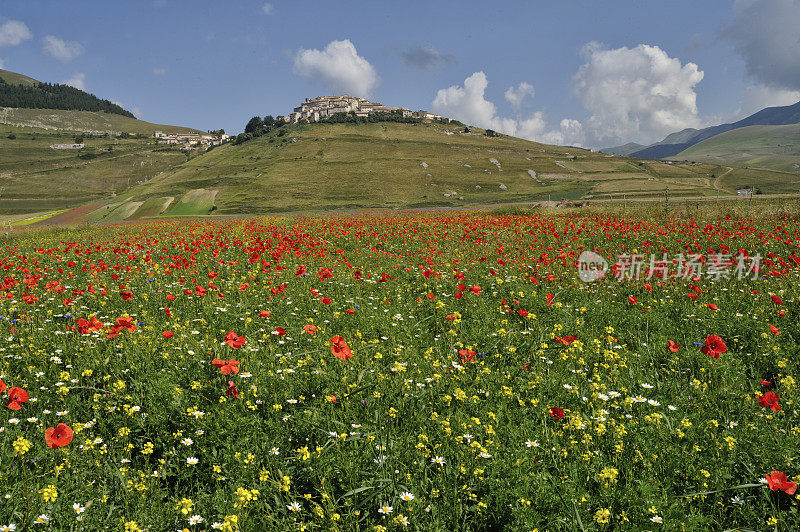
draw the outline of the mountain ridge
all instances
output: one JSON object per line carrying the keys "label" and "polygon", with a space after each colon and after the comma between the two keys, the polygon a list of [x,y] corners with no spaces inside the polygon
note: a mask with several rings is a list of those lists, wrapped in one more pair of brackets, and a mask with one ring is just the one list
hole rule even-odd
{"label": "mountain ridge", "polygon": [[[736,122],[721,124],[701,129],[687,128],[683,130],[669,134],[663,140],[626,154],[631,157],[650,159],[662,159],[672,157],[705,140],[720,134],[737,129],[750,126],[776,126],[800,123],[800,102],[791,105],[767,107]],[[598,151],[605,153],[612,153],[617,148],[604,148]]]}

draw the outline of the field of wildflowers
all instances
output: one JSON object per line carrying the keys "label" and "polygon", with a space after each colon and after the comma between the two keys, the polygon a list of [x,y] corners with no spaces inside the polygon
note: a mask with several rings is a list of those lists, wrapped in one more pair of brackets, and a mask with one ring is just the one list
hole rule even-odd
{"label": "field of wildflowers", "polygon": [[[797,529],[800,525],[795,480],[800,474],[800,419],[798,415],[800,222],[787,217],[705,219],[564,214],[556,216],[443,213],[410,215],[147,223],[31,233],[4,241],[0,250],[0,530],[503,530],[606,530]],[[708,276],[704,272],[642,268],[636,276],[612,275],[588,283],[579,279],[578,257],[589,249],[613,263],[622,255],[693,256],[706,267],[710,256],[724,256],[729,265],[759,256],[760,269],[745,276]]]}

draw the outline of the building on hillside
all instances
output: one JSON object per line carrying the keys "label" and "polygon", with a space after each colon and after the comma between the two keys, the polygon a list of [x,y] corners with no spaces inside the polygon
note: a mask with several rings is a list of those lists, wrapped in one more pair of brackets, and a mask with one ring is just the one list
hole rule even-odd
{"label": "building on hillside", "polygon": [[347,95],[340,96],[324,96],[313,98],[308,98],[299,106],[294,108],[293,112],[283,118],[290,123],[303,123],[316,122],[329,118],[338,113],[352,113],[356,116],[365,117],[374,112],[398,112],[404,117],[410,117],[414,115],[408,108],[385,106],[379,103],[371,102],[364,98],[354,97]]}
{"label": "building on hillside", "polygon": [[231,138],[225,134],[205,134],[183,133],[166,133],[162,131],[156,131],[153,136],[159,144],[170,145],[181,145],[183,149],[191,149],[200,148],[207,149],[212,146],[216,146],[228,141]]}
{"label": "building on hillside", "polygon": [[417,111],[413,114],[417,118],[428,120],[443,120],[443,117],[440,115],[432,113],[428,111],[422,110]]}
{"label": "building on hillside", "polygon": [[50,145],[50,148],[55,149],[81,149],[85,147],[86,146],[82,143],[75,143],[71,144],[56,144]]}

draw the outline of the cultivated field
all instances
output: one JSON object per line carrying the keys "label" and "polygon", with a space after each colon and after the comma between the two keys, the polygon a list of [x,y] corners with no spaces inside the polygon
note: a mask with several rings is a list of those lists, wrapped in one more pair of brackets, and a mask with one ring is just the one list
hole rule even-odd
{"label": "cultivated field", "polygon": [[[743,217],[699,211],[696,216],[572,213],[556,215],[463,213],[132,223],[79,229],[27,230],[6,238],[1,252],[0,345],[0,473],[3,484],[0,526],[49,530],[543,530],[647,530],[798,529],[796,478],[800,473],[798,285],[800,226],[796,218],[774,212]],[[585,283],[578,259],[584,250],[593,250],[614,266],[604,278]]]}

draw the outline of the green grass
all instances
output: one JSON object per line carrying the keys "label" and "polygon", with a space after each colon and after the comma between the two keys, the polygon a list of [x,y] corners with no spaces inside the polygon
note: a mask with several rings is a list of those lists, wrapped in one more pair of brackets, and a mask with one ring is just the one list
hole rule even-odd
{"label": "green grass", "polygon": [[800,175],[800,155],[800,124],[774,126],[748,126],[714,136],[691,147],[671,158],[679,160],[687,159],[725,165],[747,166],[785,171]]}
{"label": "green grass", "polygon": [[7,83],[13,85],[17,84],[30,86],[37,85],[39,81],[19,73],[14,72],[0,69],[0,77]]}

